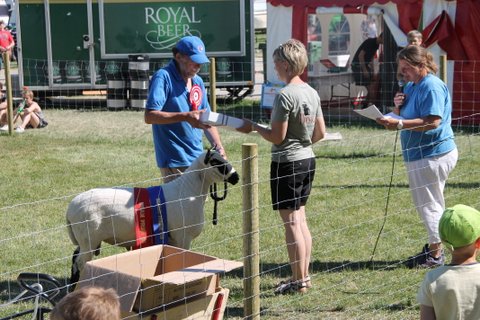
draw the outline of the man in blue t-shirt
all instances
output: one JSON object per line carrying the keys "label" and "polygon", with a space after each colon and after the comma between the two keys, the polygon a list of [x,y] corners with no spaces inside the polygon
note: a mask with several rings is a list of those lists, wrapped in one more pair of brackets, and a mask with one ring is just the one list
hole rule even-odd
{"label": "man in blue t-shirt", "polygon": [[172,50],[173,58],[167,66],[157,71],[151,79],[145,113],[145,122],[152,125],[153,137],[157,164],[160,169],[165,182],[171,181],[188,168],[195,159],[203,152],[202,135],[202,129],[211,144],[215,146],[222,156],[226,157],[217,128],[200,123],[200,115],[210,109],[203,80],[197,75],[202,64],[210,62],[205,53],[205,47],[201,39],[195,36],[186,36],[179,40]]}

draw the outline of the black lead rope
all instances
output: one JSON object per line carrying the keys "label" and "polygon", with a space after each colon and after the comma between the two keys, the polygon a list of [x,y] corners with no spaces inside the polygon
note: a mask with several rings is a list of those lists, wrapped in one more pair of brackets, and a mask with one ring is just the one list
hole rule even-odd
{"label": "black lead rope", "polygon": [[226,198],[227,194],[228,186],[226,181],[224,181],[224,193],[222,197],[219,197],[217,193],[217,185],[215,182],[212,189],[212,185],[210,185],[210,195],[213,200],[214,200],[214,208],[213,217],[212,221],[213,225],[217,225],[218,220],[217,217],[217,206],[218,202],[223,200]]}
{"label": "black lead rope", "polygon": [[382,233],[386,223],[388,212],[388,211],[390,196],[394,174],[396,158],[396,153],[397,143],[399,132],[401,130],[397,130],[395,137],[394,147],[393,151],[393,155],[391,173],[389,185],[386,200],[383,222],[376,239],[374,247],[371,256],[370,262],[372,265],[377,246]]}

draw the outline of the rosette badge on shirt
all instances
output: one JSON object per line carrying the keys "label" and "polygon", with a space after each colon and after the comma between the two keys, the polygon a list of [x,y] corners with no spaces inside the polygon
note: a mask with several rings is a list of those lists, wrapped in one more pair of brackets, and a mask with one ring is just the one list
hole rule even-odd
{"label": "rosette badge on shirt", "polygon": [[191,89],[189,97],[189,101],[191,105],[192,110],[198,110],[198,108],[201,104],[203,96],[203,93],[201,87],[198,85],[194,85]]}

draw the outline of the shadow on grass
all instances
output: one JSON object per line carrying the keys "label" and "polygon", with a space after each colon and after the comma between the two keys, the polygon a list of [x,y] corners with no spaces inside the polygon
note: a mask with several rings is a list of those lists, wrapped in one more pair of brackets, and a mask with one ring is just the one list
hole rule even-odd
{"label": "shadow on grass", "polygon": [[[364,188],[368,189],[379,188],[387,188],[390,186],[387,184],[353,184],[349,185],[323,185],[313,186],[313,188],[330,189],[355,189]],[[409,188],[408,184],[392,184],[392,188]]]}
{"label": "shadow on grass", "polygon": [[[381,261],[350,261],[350,260],[331,262],[324,262],[316,260],[311,263],[310,269],[313,274],[323,272],[361,271],[362,270],[380,271],[391,270],[404,267],[404,260]],[[286,262],[281,264],[277,263],[260,263],[260,273],[263,275],[273,275],[276,277],[282,278],[289,277],[291,273],[290,265]],[[243,278],[243,269],[240,268],[227,273],[231,277]]]}
{"label": "shadow on grass", "polygon": [[243,308],[237,307],[228,307],[228,303],[227,306],[225,310],[224,315],[228,317],[229,318],[237,317],[239,318],[243,318],[244,314],[244,312]]}
{"label": "shadow on grass", "polygon": [[[313,186],[313,188],[330,189],[353,189],[364,188],[368,189],[379,188],[387,188],[390,186],[387,184],[361,184],[339,185],[323,185],[321,184],[317,186]],[[469,182],[471,183],[465,182],[466,183],[460,182],[447,182],[446,188],[467,189],[476,189],[480,188],[480,183],[476,182]],[[409,185],[404,183],[399,183],[395,184],[391,184],[393,188],[409,188]]]}
{"label": "shadow on grass", "polygon": [[380,151],[378,152],[364,152],[358,153],[338,154],[332,154],[318,155],[314,158],[319,159],[330,159],[334,160],[339,159],[356,159],[377,158],[386,158],[385,153],[381,153]]}

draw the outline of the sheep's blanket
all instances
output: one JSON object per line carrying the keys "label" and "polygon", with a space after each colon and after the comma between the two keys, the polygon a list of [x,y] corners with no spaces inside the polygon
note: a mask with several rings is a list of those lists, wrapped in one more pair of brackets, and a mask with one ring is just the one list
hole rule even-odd
{"label": "sheep's blanket", "polygon": [[148,188],[134,188],[134,206],[136,243],[133,249],[137,249],[159,244],[168,244],[168,236],[166,207],[164,194],[161,185]]}

